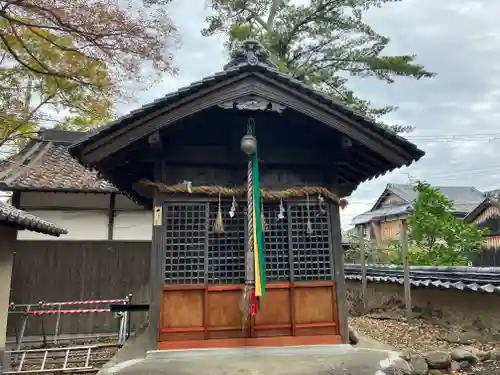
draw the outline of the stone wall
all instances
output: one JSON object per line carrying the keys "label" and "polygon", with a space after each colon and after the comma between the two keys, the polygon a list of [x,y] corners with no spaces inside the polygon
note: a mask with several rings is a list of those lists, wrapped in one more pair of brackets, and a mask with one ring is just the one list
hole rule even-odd
{"label": "stone wall", "polygon": [[[500,337],[500,295],[484,293],[465,292],[453,290],[446,290],[434,288],[420,288],[412,287],[412,300],[413,310],[416,315],[438,324],[459,326],[485,332],[497,339]],[[403,285],[382,283],[368,283],[368,313],[393,311],[404,307],[404,290]],[[348,310],[351,317],[362,314],[361,283],[353,281],[346,281]]]}

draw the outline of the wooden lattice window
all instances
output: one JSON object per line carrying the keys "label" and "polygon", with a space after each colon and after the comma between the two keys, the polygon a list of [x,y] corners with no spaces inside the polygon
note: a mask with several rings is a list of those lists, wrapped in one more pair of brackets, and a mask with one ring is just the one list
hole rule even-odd
{"label": "wooden lattice window", "polygon": [[278,220],[278,215],[280,211],[279,204],[273,203],[264,204],[264,212],[266,227],[264,234],[265,260],[266,264],[266,279],[270,281],[290,281],[290,254],[288,225],[289,221],[285,210],[284,218]]}
{"label": "wooden lattice window", "polygon": [[165,282],[168,284],[196,284],[205,282],[205,258],[207,243],[206,229],[208,222],[208,218],[206,204],[192,204],[178,203],[167,205],[165,211],[166,235],[165,274]]}
{"label": "wooden lattice window", "polygon": [[210,203],[209,208],[210,212],[209,216],[208,239],[208,283],[213,284],[235,284],[244,283],[245,275],[246,224],[244,215],[235,215],[232,219],[228,214],[231,204],[230,202],[223,202],[221,209],[223,214],[224,232],[223,234],[214,233],[213,228],[217,217],[218,209],[218,203]]}
{"label": "wooden lattice window", "polygon": [[[319,205],[309,205],[309,210],[307,204],[299,203],[288,205],[288,211],[290,226],[290,240],[292,252],[293,277],[295,281],[309,281],[332,280],[332,268],[333,264],[330,249],[331,245],[330,236],[330,223],[328,211],[323,211]],[[310,228],[308,228],[308,217],[310,221]]]}
{"label": "wooden lattice window", "polygon": [[[213,229],[218,210],[218,202],[205,203],[170,203],[166,205],[165,214],[166,229],[165,284],[195,284],[199,283],[220,284],[240,284],[244,282],[245,272],[245,256],[247,244],[246,202],[240,202],[236,215],[232,218],[228,215],[232,202],[222,202],[222,209],[225,233],[221,234],[214,233]],[[266,226],[264,234],[266,281],[311,281],[332,280],[332,262],[330,248],[330,219],[327,210],[311,203],[308,211],[306,202],[291,202],[285,209],[284,217],[278,218],[280,207],[279,203],[264,203],[263,208]],[[308,216],[310,221],[310,228],[308,224]]]}

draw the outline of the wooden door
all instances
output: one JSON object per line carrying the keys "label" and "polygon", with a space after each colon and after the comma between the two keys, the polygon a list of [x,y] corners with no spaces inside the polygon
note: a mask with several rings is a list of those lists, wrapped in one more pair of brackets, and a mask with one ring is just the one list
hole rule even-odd
{"label": "wooden door", "polygon": [[[224,219],[225,233],[217,234],[212,230],[218,210],[218,203],[195,203],[189,204],[177,202],[166,205],[166,242],[165,285],[161,292],[161,325],[158,339],[160,349],[207,347],[232,347],[236,346],[322,344],[340,342],[332,266],[329,216],[318,207],[313,206],[307,207],[303,201],[287,205],[287,217],[276,221],[276,214],[279,210],[279,203],[264,203],[264,214],[266,218],[266,229],[264,235],[267,285],[266,294],[261,301],[261,310],[254,318],[244,317],[240,309],[245,269],[246,235],[246,223],[244,214]],[[229,212],[231,202],[223,202],[223,212]],[[312,233],[306,233],[308,221],[312,227]]]}
{"label": "wooden door", "polygon": [[340,343],[334,282],[303,282],[301,283],[269,283],[266,294],[261,301],[261,311],[254,317],[245,319],[240,307],[243,289],[242,285],[203,285],[165,286],[162,292],[162,303],[161,326],[159,334],[159,349],[214,347],[263,346]]}

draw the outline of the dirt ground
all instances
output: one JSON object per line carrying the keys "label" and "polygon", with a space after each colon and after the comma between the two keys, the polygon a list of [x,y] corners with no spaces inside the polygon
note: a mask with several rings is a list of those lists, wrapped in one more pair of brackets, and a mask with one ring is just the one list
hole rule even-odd
{"label": "dirt ground", "polygon": [[[411,324],[407,324],[404,320],[395,313],[391,319],[386,315],[377,315],[356,317],[350,318],[350,326],[360,333],[393,347],[398,350],[406,350],[414,353],[423,354],[430,351],[437,350],[445,350],[466,345],[475,347],[482,350],[490,350],[494,348],[500,348],[500,341],[481,342],[473,338],[469,338],[467,343],[450,342],[450,338],[456,332],[464,332],[463,327],[451,326],[445,327],[430,323],[418,318],[412,320]],[[491,361],[486,361],[462,373],[469,375],[500,375],[500,363]]]}

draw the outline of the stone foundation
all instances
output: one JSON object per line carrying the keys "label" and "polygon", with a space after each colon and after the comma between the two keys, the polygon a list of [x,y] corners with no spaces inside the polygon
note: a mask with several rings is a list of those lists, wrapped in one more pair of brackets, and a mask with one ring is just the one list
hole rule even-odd
{"label": "stone foundation", "polygon": [[[412,303],[415,314],[427,320],[443,325],[455,325],[488,333],[488,339],[498,340],[500,336],[500,295],[484,293],[465,292],[453,290],[446,290],[434,288],[418,288],[412,287]],[[404,308],[404,290],[403,285],[383,283],[368,283],[368,310],[364,313],[384,312]],[[363,306],[361,296],[361,282],[346,281],[348,311],[352,317],[363,313]]]}

